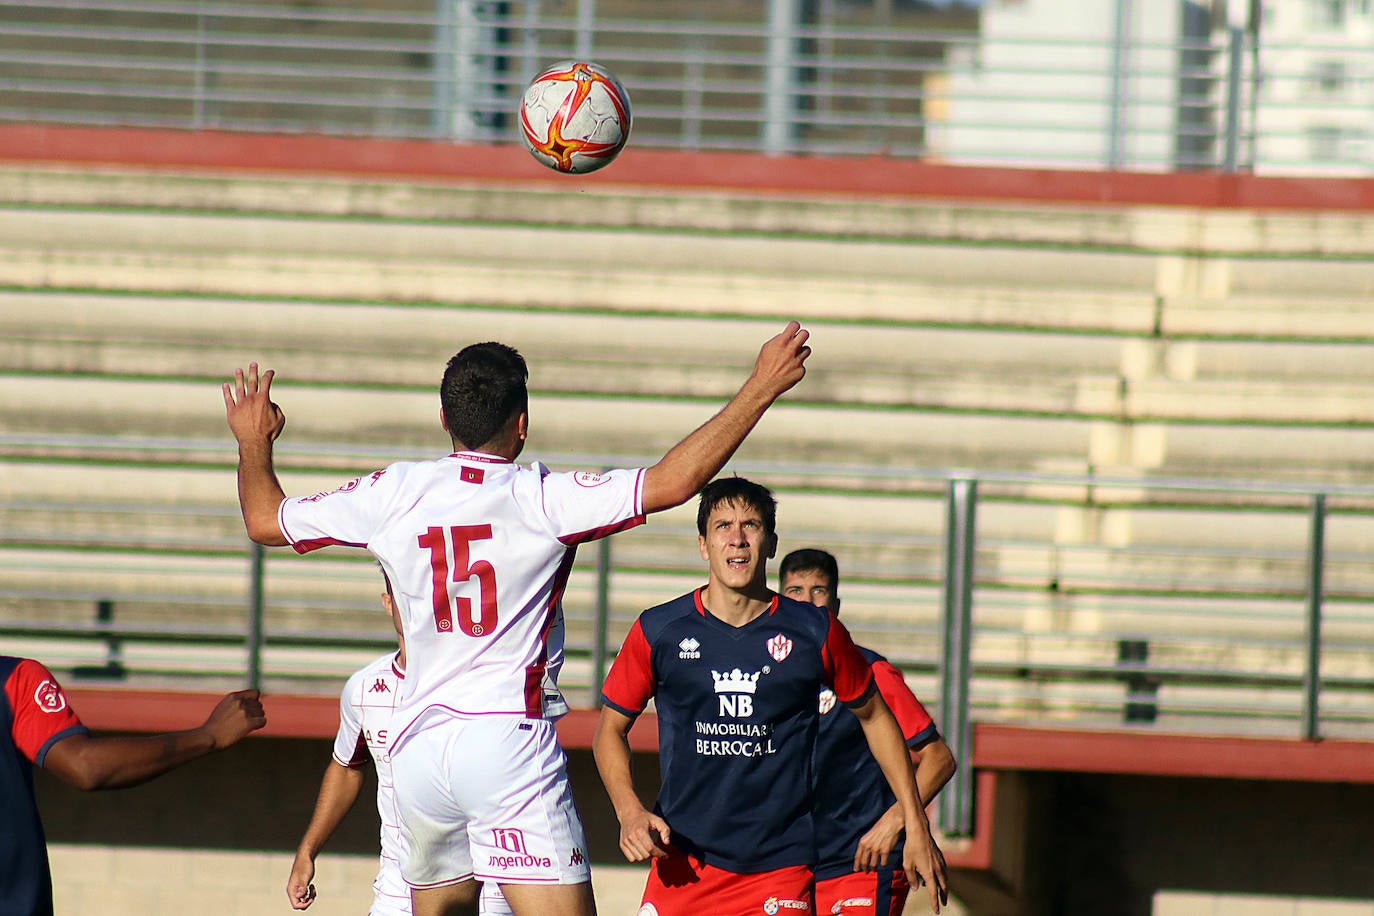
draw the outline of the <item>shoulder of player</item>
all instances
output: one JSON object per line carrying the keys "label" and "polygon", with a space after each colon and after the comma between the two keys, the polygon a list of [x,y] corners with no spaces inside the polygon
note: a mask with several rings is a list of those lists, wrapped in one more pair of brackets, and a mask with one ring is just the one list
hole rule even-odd
{"label": "shoulder of player", "polygon": [[641,630],[647,642],[652,646],[658,640],[674,631],[674,624],[698,613],[694,596],[695,590],[641,612],[638,621]]}
{"label": "shoulder of player", "polygon": [[392,662],[396,655],[396,651],[392,650],[378,657],[357,670],[346,680],[342,695],[346,699],[355,698],[379,677],[387,677],[392,675]]}
{"label": "shoulder of player", "polygon": [[780,624],[796,629],[813,637],[820,644],[824,644],[827,640],[833,616],[828,609],[817,606],[808,602],[800,602],[778,593],[775,615]]}

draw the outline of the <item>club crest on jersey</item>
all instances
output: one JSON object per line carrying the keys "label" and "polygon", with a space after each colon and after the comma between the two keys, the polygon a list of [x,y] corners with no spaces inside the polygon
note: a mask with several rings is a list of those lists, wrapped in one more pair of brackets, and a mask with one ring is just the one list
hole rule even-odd
{"label": "club crest on jersey", "polygon": [[826,688],[821,691],[819,695],[819,711],[820,715],[825,715],[832,711],[836,704],[837,697],[833,690]]}
{"label": "club crest on jersey", "polygon": [[770,654],[776,661],[781,662],[787,658],[792,650],[793,646],[793,641],[782,634],[778,634],[767,640],[767,647]]}
{"label": "club crest on jersey", "polygon": [[54,681],[46,679],[38,685],[34,695],[34,702],[43,713],[53,714],[63,711],[67,705],[65,696],[58,685]]}
{"label": "club crest on jersey", "polygon": [[700,642],[693,637],[685,637],[679,644],[679,658],[686,660],[694,660],[700,658]]}
{"label": "club crest on jersey", "polygon": [[599,486],[609,482],[610,478],[602,475],[590,472],[579,471],[573,474],[574,482],[583,487],[591,488]]}

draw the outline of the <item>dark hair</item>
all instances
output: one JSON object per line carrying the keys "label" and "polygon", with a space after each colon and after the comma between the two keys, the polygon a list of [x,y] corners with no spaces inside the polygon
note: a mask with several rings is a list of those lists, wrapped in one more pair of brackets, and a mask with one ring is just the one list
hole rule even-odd
{"label": "dark hair", "polygon": [[470,449],[478,448],[489,442],[517,415],[528,408],[527,378],[528,370],[524,359],[514,348],[495,342],[486,342],[467,346],[449,360],[440,388],[442,410],[449,432],[457,442]]}
{"label": "dark hair", "polygon": [[736,504],[756,510],[760,515],[767,535],[775,534],[776,522],[776,499],[767,487],[737,476],[717,478],[701,490],[697,516],[697,527],[700,535],[705,536],[707,522],[712,511],[722,504]]}
{"label": "dark hair", "polygon": [[814,548],[803,548],[789,552],[782,560],[779,566],[779,581],[780,585],[790,574],[812,571],[822,573],[828,577],[832,595],[838,592],[839,578],[838,564],[834,556],[825,550]]}

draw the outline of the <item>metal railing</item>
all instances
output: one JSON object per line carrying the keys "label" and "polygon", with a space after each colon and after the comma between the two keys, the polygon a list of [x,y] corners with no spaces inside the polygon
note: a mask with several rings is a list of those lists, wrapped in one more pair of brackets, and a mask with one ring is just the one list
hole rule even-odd
{"label": "metal railing", "polygon": [[630,89],[636,114],[632,143],[642,147],[745,150],[777,154],[883,155],[955,162],[1158,170],[1205,169],[1368,173],[1374,164],[1365,145],[1374,133],[1374,46],[1354,39],[1336,43],[1306,36],[1260,39],[1255,31],[1195,22],[1190,29],[1104,28],[1101,35],[1074,33],[1065,20],[1062,37],[1020,36],[997,25],[995,7],[922,12],[899,5],[774,0],[714,8],[715,20],[646,0],[548,5],[531,0],[413,0],[380,4],[334,0],[305,8],[252,4],[134,0],[12,0],[0,6],[0,120],[407,137],[498,143],[515,142],[513,110],[526,81],[554,59],[591,56],[617,73]]}
{"label": "metal railing", "polygon": [[[966,760],[974,723],[991,721],[1299,737],[1374,737],[1374,570],[1366,560],[1374,546],[1374,488],[950,472],[912,468],[863,468],[741,463],[735,470],[777,486],[784,509],[819,488],[890,501],[912,520],[910,530],[865,530],[862,520],[782,532],[784,549],[817,544],[836,551],[844,571],[845,618],[858,641],[885,654],[905,670],[918,695],[938,702],[942,732]],[[136,683],[247,683],[273,690],[336,691],[346,674],[392,644],[388,625],[368,596],[380,591],[375,565],[361,551],[328,551],[302,558],[246,545],[232,507],[38,504],[0,501],[6,522],[0,540],[0,632],[10,653],[33,654],[80,677]],[[593,704],[607,664],[638,611],[702,582],[690,519],[671,520],[609,539],[579,557],[565,595],[568,641],[563,685],[575,702]],[[964,777],[944,793],[943,829],[955,834],[970,828],[972,785]],[[555,467],[634,463],[630,461],[549,459]]]}

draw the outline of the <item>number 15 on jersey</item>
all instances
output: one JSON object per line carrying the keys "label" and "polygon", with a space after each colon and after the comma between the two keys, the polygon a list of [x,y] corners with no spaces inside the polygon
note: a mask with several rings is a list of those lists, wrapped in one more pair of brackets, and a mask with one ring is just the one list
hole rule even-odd
{"label": "number 15 on jersey", "polygon": [[[479,637],[489,635],[495,631],[498,619],[496,571],[487,560],[470,561],[470,546],[473,542],[490,539],[492,535],[491,524],[431,527],[417,538],[418,546],[429,551],[432,580],[433,609],[436,629],[441,633],[452,632],[456,616],[459,630],[470,636]],[[475,582],[478,591],[477,612],[474,616],[474,600],[466,595],[450,596],[449,581],[459,586],[456,590],[471,592],[470,584]]]}

